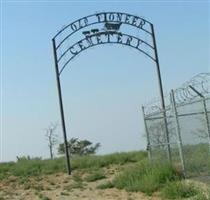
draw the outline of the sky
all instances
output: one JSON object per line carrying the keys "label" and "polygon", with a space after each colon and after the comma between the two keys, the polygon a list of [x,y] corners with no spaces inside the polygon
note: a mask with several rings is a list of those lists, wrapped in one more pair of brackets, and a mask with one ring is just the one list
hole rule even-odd
{"label": "sky", "polygon": [[[56,133],[61,144],[63,140],[61,126],[52,47],[51,39],[62,27],[84,16],[103,11],[116,11],[130,13],[145,18],[154,24],[163,85],[165,93],[177,87],[198,73],[210,72],[209,48],[210,44],[209,33],[209,8],[210,4],[208,0],[188,1],[82,1],[2,1],[1,2],[1,125],[0,162],[16,160],[16,156],[28,155],[49,158],[49,150],[44,130],[52,123],[59,123]],[[94,47],[78,55],[66,68],[62,74],[61,81],[68,138],[75,137],[101,143],[98,154],[145,149],[146,143],[141,107],[159,96],[156,68],[153,62],[136,50],[118,45],[104,45],[98,47]]]}

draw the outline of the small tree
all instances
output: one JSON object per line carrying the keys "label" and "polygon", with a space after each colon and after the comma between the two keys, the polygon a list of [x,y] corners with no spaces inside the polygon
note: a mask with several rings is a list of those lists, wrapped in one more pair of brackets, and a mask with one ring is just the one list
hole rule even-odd
{"label": "small tree", "polygon": [[58,141],[57,139],[57,135],[55,134],[56,128],[57,130],[58,124],[56,123],[51,123],[48,128],[44,129],[46,130],[46,134],[45,135],[48,141],[48,145],[50,152],[50,157],[52,160],[54,156],[53,153],[53,149],[55,145],[56,145]]}
{"label": "small tree", "polygon": [[[100,143],[96,143],[94,146],[91,141],[85,140],[80,140],[77,138],[71,138],[68,142],[68,148],[72,156],[73,155],[81,155],[79,156],[86,155],[95,154],[98,148],[101,146]],[[64,143],[60,143],[62,144],[59,144],[58,151],[59,154],[64,154]]]}

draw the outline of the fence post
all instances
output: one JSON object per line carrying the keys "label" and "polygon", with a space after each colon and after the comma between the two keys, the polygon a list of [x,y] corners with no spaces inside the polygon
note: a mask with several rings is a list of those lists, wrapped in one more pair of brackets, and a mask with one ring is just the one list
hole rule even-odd
{"label": "fence post", "polygon": [[144,126],[147,138],[147,148],[149,161],[153,160],[152,159],[152,154],[151,149],[150,138],[148,128],[147,126],[145,113],[144,106],[142,106],[142,110],[144,123]]}
{"label": "fence post", "polygon": [[205,96],[202,94],[191,85],[189,85],[189,88],[194,91],[197,95],[201,97],[203,103],[204,115],[206,123],[206,130],[209,142],[209,154],[210,152],[210,121],[208,117],[208,113],[207,109]]}
{"label": "fence post", "polygon": [[184,177],[186,177],[185,162],[183,152],[183,148],[181,134],[180,126],[178,116],[176,105],[174,94],[174,92],[175,91],[171,90],[171,97],[172,109],[175,120],[175,125],[178,142],[179,153],[181,161],[182,171]]}
{"label": "fence post", "polygon": [[206,123],[206,131],[208,136],[209,146],[209,154],[210,152],[210,121],[208,115],[207,107],[205,97],[202,98],[204,113],[204,115]]}

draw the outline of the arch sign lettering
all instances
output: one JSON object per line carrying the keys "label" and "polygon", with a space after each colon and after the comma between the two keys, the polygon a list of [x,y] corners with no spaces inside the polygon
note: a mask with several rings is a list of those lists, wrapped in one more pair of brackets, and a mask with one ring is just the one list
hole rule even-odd
{"label": "arch sign lettering", "polygon": [[[68,174],[71,174],[71,169],[66,131],[61,87],[60,81],[60,77],[65,68],[69,65],[70,61],[77,57],[79,54],[88,49],[99,45],[112,44],[118,44],[126,46],[131,47],[142,53],[147,57],[154,62],[156,67],[162,108],[164,119],[166,138],[168,138],[168,132],[166,120],[165,105],[163,95],[163,90],[160,70],[157,50],[155,37],[154,28],[153,24],[141,17],[130,14],[118,12],[102,12],[94,14],[79,19],[69,24],[61,29],[52,39],[56,73],[57,85],[58,92],[62,126],[64,138],[64,142],[67,164]],[[168,157],[170,157],[170,149],[168,146]]]}

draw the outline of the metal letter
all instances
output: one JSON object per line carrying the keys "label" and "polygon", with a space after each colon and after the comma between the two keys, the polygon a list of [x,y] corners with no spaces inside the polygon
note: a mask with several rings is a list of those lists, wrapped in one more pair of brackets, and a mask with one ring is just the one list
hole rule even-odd
{"label": "metal letter", "polygon": [[100,35],[96,35],[97,44],[99,44],[103,43],[101,39]]}
{"label": "metal letter", "polygon": [[[101,14],[96,14],[96,15],[98,19],[98,21],[99,23],[105,21],[105,13],[99,13]],[[102,16],[104,15],[104,20],[102,20]]]}
{"label": "metal letter", "polygon": [[137,22],[138,19],[135,17],[134,16],[132,23],[133,26],[137,26],[136,22]]}
{"label": "metal letter", "polygon": [[117,21],[121,22],[122,20],[122,18],[123,14],[121,13],[117,13]]}
{"label": "metal letter", "polygon": [[75,23],[73,23],[70,25],[72,30],[75,31],[77,30],[77,27]]}
{"label": "metal letter", "polygon": [[132,46],[130,45],[132,44],[130,44],[133,38],[131,37],[133,36],[129,36],[126,41],[126,45]]}
{"label": "metal letter", "polygon": [[131,15],[126,15],[125,19],[125,23],[129,23],[128,24],[130,23],[129,19],[130,20]]}
{"label": "metal letter", "polygon": [[69,50],[73,55],[77,55],[79,53],[76,51],[74,52],[72,51],[74,47],[73,45]]}
{"label": "metal letter", "polygon": [[[145,24],[145,22],[142,18],[140,22],[140,23],[138,27],[138,28],[142,29]],[[153,26],[152,24],[151,26]]]}
{"label": "metal letter", "polygon": [[110,13],[108,19],[109,17],[109,21],[114,21],[115,17],[116,16],[112,13]]}

